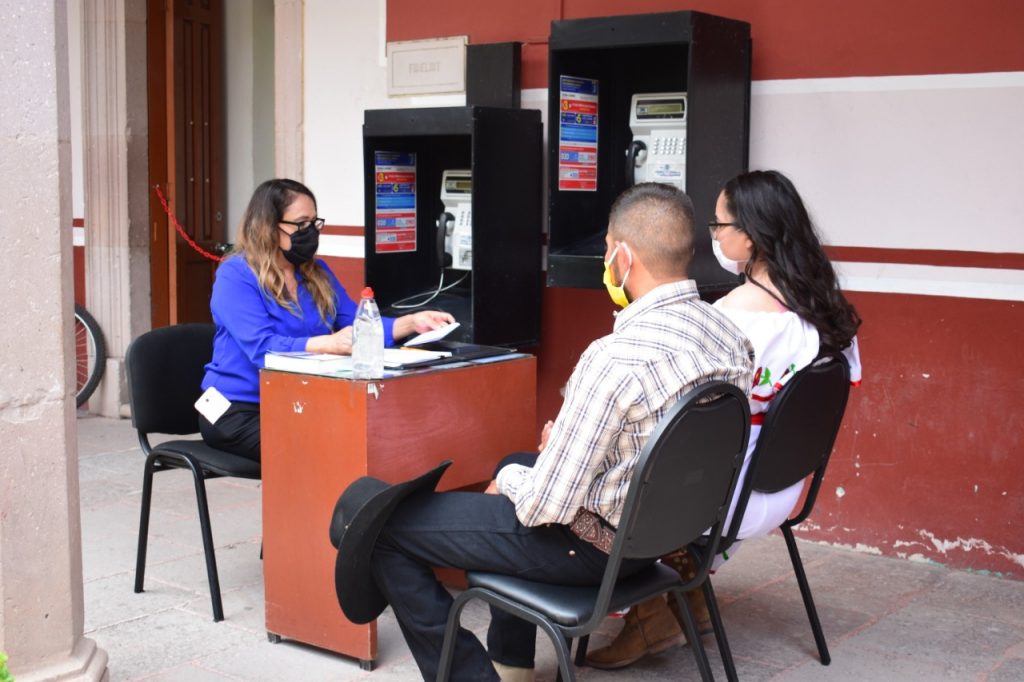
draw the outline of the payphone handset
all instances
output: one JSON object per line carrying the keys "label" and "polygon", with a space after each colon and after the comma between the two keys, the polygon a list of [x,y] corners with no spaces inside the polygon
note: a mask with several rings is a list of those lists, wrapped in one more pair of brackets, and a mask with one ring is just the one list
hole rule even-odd
{"label": "payphone handset", "polygon": [[441,266],[461,270],[472,270],[472,178],[470,170],[443,170],[440,196],[444,208],[437,221],[437,251],[438,261]]}
{"label": "payphone handset", "polygon": [[687,128],[687,92],[667,92],[663,93],[638,93],[631,96],[630,123],[633,139],[626,151],[626,179],[628,185],[644,182],[660,182],[674,185],[685,191]]}

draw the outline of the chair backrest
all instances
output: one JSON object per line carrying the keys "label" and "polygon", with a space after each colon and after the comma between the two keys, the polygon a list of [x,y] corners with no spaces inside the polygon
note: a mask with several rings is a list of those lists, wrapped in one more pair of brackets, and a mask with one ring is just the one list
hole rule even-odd
{"label": "chair backrest", "polygon": [[198,414],[193,405],[203,392],[200,387],[204,374],[204,367],[212,357],[214,326],[209,324],[181,324],[156,329],[141,335],[132,342],[126,351],[126,368],[133,426],[141,433],[191,434],[199,431]]}
{"label": "chair backrest", "polygon": [[621,558],[649,558],[661,556],[686,545],[710,528],[716,539],[725,517],[745,454],[749,432],[750,416],[747,398],[739,388],[724,382],[713,382],[688,392],[662,417],[640,455],[633,474],[612,553],[621,552]]}
{"label": "chair backrest", "polygon": [[848,362],[841,353],[829,353],[820,356],[795,374],[775,397],[767,411],[739,496],[731,525],[721,544],[724,549],[734,542],[751,492],[773,493],[786,489],[815,472],[815,478],[799,517],[805,516],[812,508],[844,414],[849,394],[850,374]]}

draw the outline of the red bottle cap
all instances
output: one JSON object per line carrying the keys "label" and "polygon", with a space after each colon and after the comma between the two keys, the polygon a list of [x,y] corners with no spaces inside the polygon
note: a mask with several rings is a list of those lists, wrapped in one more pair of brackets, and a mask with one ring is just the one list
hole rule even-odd
{"label": "red bottle cap", "polygon": [[374,298],[374,293],[371,287],[366,286],[362,291],[360,296],[363,298]]}

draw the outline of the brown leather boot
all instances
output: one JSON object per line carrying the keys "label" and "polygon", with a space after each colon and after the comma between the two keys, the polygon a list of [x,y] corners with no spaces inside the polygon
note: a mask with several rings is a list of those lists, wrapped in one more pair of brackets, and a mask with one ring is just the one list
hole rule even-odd
{"label": "brown leather boot", "polygon": [[[693,616],[698,634],[702,635],[714,632],[706,602],[702,590],[698,589],[684,593],[688,605]],[[685,630],[685,626],[678,613],[674,594],[668,593],[668,605],[679,624],[685,639],[689,643]]]}
{"label": "brown leather boot", "polygon": [[[694,619],[698,634],[706,634],[713,631],[707,604],[702,589],[698,588],[685,593],[686,600]],[[662,557],[661,562],[676,570],[684,581],[691,581],[696,575],[696,566],[690,556],[684,549]],[[686,640],[685,625],[679,616],[674,594],[669,593],[667,602],[681,629]]]}
{"label": "brown leather boot", "polygon": [[625,617],[624,627],[617,637],[607,646],[588,653],[586,663],[593,667],[603,669],[615,669],[627,666],[648,654],[661,652],[682,641],[680,635],[682,631],[670,612],[664,597],[659,596],[631,608]]}

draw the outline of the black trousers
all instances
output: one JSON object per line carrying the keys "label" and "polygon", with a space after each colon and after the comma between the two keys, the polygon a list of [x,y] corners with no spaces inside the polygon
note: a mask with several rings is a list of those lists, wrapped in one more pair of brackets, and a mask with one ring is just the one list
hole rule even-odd
{"label": "black trousers", "polygon": [[[553,524],[527,528],[518,521],[512,501],[501,495],[460,492],[416,494],[401,503],[381,532],[372,555],[371,568],[376,583],[389,602],[424,680],[435,680],[451,597],[435,578],[431,566],[440,566],[503,573],[537,581],[568,585],[599,585],[607,565],[607,555],[576,536],[565,525]],[[458,634],[452,674],[453,681],[497,680],[491,660],[518,667],[533,667],[536,626],[492,607],[486,650],[478,639],[464,627]],[[621,575],[626,576],[647,566],[654,560],[627,560],[622,563]],[[530,464],[529,454],[504,460]]]}
{"label": "black trousers", "polygon": [[260,421],[260,404],[234,401],[215,424],[211,424],[203,415],[199,415],[200,431],[204,441],[212,447],[259,462],[261,458]]}

